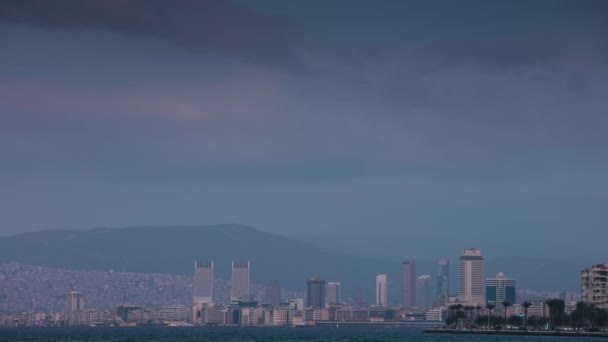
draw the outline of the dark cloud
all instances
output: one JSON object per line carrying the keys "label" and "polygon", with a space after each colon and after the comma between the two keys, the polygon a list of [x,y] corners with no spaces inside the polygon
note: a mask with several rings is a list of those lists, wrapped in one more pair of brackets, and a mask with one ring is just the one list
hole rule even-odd
{"label": "dark cloud", "polygon": [[462,41],[443,42],[439,44],[430,44],[422,48],[419,53],[432,59],[437,63],[444,65],[449,65],[486,68],[492,70],[509,70],[515,68],[525,68],[553,63],[558,55],[558,45],[550,39],[542,38],[535,39],[525,38],[523,39],[496,39],[476,41],[472,40]]}
{"label": "dark cloud", "polygon": [[0,2],[0,21],[18,23],[54,29],[93,29],[158,38],[172,42],[181,47],[192,51],[214,53],[260,63],[290,64],[295,63],[294,45],[299,41],[297,30],[287,18],[282,16],[260,14],[247,7],[222,0],[185,0],[181,1],[161,0],[118,0],[114,1],[96,0],[60,0],[56,1],[36,0],[10,0]]}

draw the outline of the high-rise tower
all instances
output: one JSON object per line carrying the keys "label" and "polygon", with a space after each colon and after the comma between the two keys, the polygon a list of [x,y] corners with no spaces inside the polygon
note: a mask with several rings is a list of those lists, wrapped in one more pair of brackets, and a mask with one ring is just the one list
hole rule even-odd
{"label": "high-rise tower", "polygon": [[307,280],[306,293],[306,298],[305,307],[307,308],[320,309],[324,307],[325,303],[326,281],[318,277],[313,277]]}
{"label": "high-rise tower", "polygon": [[416,307],[416,261],[415,257],[407,259],[401,263],[401,285],[402,307],[407,308]]}
{"label": "high-rise tower", "polygon": [[67,295],[66,311],[69,312],[80,311],[84,309],[84,297],[82,293],[75,291],[70,291]]}
{"label": "high-rise tower", "polygon": [[437,259],[436,290],[437,303],[440,305],[444,305],[447,301],[449,297],[449,259],[446,257],[441,257]]}
{"label": "high-rise tower", "polygon": [[432,304],[431,282],[431,275],[422,275],[417,278],[416,283],[416,296],[417,294],[416,305],[419,307],[426,308],[430,308]]}
{"label": "high-rise tower", "polygon": [[280,291],[281,291],[279,282],[276,280],[271,280],[266,284],[265,289],[264,304],[269,305],[273,307],[278,307],[280,303]]}
{"label": "high-rise tower", "polygon": [[195,261],[195,267],[194,274],[195,278],[194,287],[194,292],[193,303],[212,303],[213,283],[213,274],[214,270],[213,261]]}
{"label": "high-rise tower", "polygon": [[484,272],[484,261],[479,249],[471,248],[463,250],[459,260],[459,293],[458,291],[459,300],[467,305],[485,305]]}
{"label": "high-rise tower", "polygon": [[329,282],[327,283],[326,294],[326,302],[329,304],[339,304],[340,302],[341,288],[341,283],[339,282]]}
{"label": "high-rise tower", "polygon": [[376,276],[376,306],[381,307],[387,307],[387,275],[385,274],[380,274]]}
{"label": "high-rise tower", "polygon": [[515,304],[516,300],[516,280],[512,279],[506,278],[501,271],[495,278],[488,278],[485,280],[486,290],[486,303],[494,305],[496,307],[501,307],[503,301],[508,301],[512,304]]}
{"label": "high-rise tower", "polygon": [[250,300],[250,261],[232,261],[232,271],[231,302],[235,302],[241,300]]}

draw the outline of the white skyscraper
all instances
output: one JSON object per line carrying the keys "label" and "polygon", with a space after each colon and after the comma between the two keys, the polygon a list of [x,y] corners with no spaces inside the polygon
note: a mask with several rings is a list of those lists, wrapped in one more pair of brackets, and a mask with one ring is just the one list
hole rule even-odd
{"label": "white skyscraper", "polygon": [[235,302],[239,300],[250,300],[250,261],[232,261],[232,273],[231,296],[231,302]]}
{"label": "white skyscraper", "polygon": [[213,283],[213,271],[214,273],[213,261],[195,261],[195,271],[194,296],[193,301],[198,304],[207,303],[212,303]]}
{"label": "white skyscraper", "polygon": [[381,307],[386,307],[387,305],[387,275],[385,274],[379,274],[376,278],[376,306]]}
{"label": "white skyscraper", "polygon": [[485,306],[484,269],[484,261],[479,249],[471,248],[463,250],[459,260],[459,290],[458,292],[459,300],[467,305],[478,305]]}

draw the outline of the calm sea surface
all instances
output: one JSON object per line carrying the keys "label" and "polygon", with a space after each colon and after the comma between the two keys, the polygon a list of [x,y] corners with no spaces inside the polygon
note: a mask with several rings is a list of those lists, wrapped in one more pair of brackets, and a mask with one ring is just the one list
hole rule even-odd
{"label": "calm sea surface", "polygon": [[0,341],[105,341],[220,341],[241,342],[264,341],[299,341],[336,342],[359,341],[394,341],[447,342],[472,341],[523,342],[554,342],[574,340],[579,341],[601,341],[605,339],[589,338],[514,336],[453,335],[445,334],[426,334],[419,330],[403,328],[227,328],[188,327],[128,328],[0,328]]}

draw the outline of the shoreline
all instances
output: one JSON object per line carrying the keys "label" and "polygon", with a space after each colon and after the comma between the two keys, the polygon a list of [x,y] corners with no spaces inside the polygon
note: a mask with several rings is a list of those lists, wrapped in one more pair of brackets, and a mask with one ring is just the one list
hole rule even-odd
{"label": "shoreline", "polygon": [[507,335],[530,336],[552,336],[575,337],[589,337],[608,338],[608,332],[591,332],[547,331],[539,331],[507,330],[490,330],[448,329],[428,329],[423,332],[426,333],[446,334],[481,335]]}

